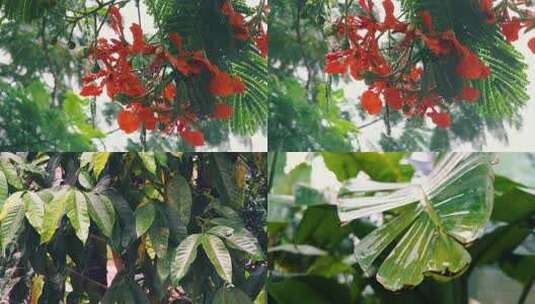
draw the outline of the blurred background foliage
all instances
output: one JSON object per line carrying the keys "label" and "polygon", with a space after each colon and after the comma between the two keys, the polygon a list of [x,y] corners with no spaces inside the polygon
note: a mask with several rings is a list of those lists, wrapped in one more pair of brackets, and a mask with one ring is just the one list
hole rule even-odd
{"label": "blurred background foliage", "polygon": [[[522,111],[529,98],[526,91],[527,82],[526,67],[522,56],[498,35],[495,28],[487,29],[479,18],[474,18],[469,1],[416,0],[396,1],[396,7],[402,6],[405,13],[411,16],[416,11],[427,9],[433,13],[433,20],[438,28],[453,28],[462,42],[478,53],[492,68],[494,74],[489,81],[483,81],[473,84],[481,89],[485,100],[475,105],[460,104],[451,107],[452,127],[447,130],[431,127],[422,118],[407,119],[396,112],[374,117],[367,116],[359,105],[360,95],[366,87],[348,78],[324,75],[323,71],[325,54],[336,48],[334,41],[332,24],[349,3],[351,13],[359,10],[357,1],[320,0],[316,1],[301,0],[297,1],[273,0],[270,27],[270,68],[273,75],[269,122],[270,151],[358,151],[373,150],[396,151],[434,151],[454,148],[460,144],[468,144],[479,150],[490,135],[507,145],[508,137],[506,126],[516,130],[522,126]],[[443,80],[441,90],[448,90],[451,81]],[[467,13],[451,15],[445,12],[462,12]],[[428,58],[425,52],[415,57]],[[445,71],[444,67],[438,67],[439,71]],[[373,1],[379,5],[381,1]]]}
{"label": "blurred background foliage", "polygon": [[[285,304],[301,302],[312,303],[518,303],[532,303],[535,299],[533,286],[535,263],[535,160],[534,154],[498,153],[499,164],[495,166],[494,207],[490,221],[481,237],[468,246],[472,261],[468,269],[460,276],[443,283],[440,277],[424,279],[423,283],[413,288],[407,288],[395,293],[385,289],[375,278],[364,273],[358,264],[353,252],[356,240],[361,239],[389,219],[379,215],[341,225],[335,206],[327,205],[328,193],[336,193],[342,182],[356,177],[384,182],[405,182],[428,173],[433,164],[432,155],[414,155],[406,153],[357,153],[353,154],[319,153],[270,153],[270,192],[268,218],[268,248],[270,264],[270,276],[268,288],[270,302]],[[310,186],[324,193],[314,196],[306,191]]]}

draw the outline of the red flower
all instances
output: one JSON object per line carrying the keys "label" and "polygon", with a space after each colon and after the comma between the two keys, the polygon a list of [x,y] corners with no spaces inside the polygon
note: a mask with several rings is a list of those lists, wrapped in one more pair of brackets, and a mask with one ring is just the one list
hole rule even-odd
{"label": "red flower", "polygon": [[508,42],[513,42],[519,39],[519,32],[521,28],[521,23],[519,19],[515,17],[513,19],[506,21],[501,24],[501,30],[503,34]]}
{"label": "red flower", "polygon": [[442,113],[436,112],[432,112],[434,113],[429,113],[428,115],[432,120],[435,125],[440,128],[449,128],[451,125],[451,118],[448,112],[440,112]]}
{"label": "red flower", "polygon": [[138,119],[142,122],[146,130],[152,130],[155,128],[157,121],[153,111],[149,108],[139,104],[140,107],[137,110]]}
{"label": "red flower", "polygon": [[225,1],[222,6],[221,9],[222,14],[228,16],[229,19],[229,23],[233,29],[234,38],[246,41],[249,37],[249,31],[246,25],[245,21],[245,17],[239,13],[235,11],[230,1]]}
{"label": "red flower", "polygon": [[171,54],[167,52],[165,52],[165,57],[174,68],[185,76],[189,76],[191,74],[191,70],[190,66],[186,60],[182,57],[175,57]]}
{"label": "red flower", "polygon": [[168,37],[169,39],[173,44],[177,50],[178,51],[180,52],[182,49],[182,40],[181,36],[177,33],[170,33]]}
{"label": "red flower", "polygon": [[174,101],[176,96],[176,88],[174,84],[170,83],[165,87],[164,92],[164,94],[163,95],[166,100],[170,101]]}
{"label": "red flower", "polygon": [[210,93],[216,96],[227,97],[239,93],[243,93],[245,90],[245,86],[239,77],[232,77],[228,74],[221,71],[217,71],[212,77],[208,85],[208,89]]}
{"label": "red flower", "polygon": [[230,118],[233,114],[233,108],[227,104],[221,103],[219,103],[215,105],[213,116],[216,119],[221,119],[221,120]]}
{"label": "red flower", "polygon": [[336,59],[327,62],[324,69],[324,72],[328,74],[345,74],[347,70],[347,66],[346,63]]}
{"label": "red flower", "polygon": [[464,87],[459,95],[459,99],[461,100],[464,100],[470,102],[476,102],[480,97],[480,92],[478,89],[470,87]]}
{"label": "red flower", "polygon": [[400,90],[395,88],[388,88],[383,91],[383,94],[385,102],[395,110],[399,110],[402,108],[403,102],[402,96]]}
{"label": "red flower", "polygon": [[80,93],[81,96],[89,97],[90,96],[97,96],[101,95],[102,91],[102,88],[94,84],[86,84],[82,89]]}
{"label": "red flower", "polygon": [[361,97],[361,103],[364,109],[371,115],[379,114],[381,112],[382,108],[382,102],[378,94],[377,94],[372,91],[368,90],[368,91],[364,92]]}
{"label": "red flower", "polygon": [[428,32],[434,32],[433,28],[432,17],[429,11],[421,11],[417,13],[422,19],[423,23],[426,28]]}
{"label": "red flower", "polygon": [[123,110],[118,113],[117,120],[120,129],[124,131],[125,133],[129,134],[134,132],[138,130],[140,123],[138,115],[131,111]]}
{"label": "red flower", "polygon": [[399,21],[395,18],[394,13],[395,8],[394,5],[391,0],[384,0],[382,3],[383,6],[385,11],[385,16],[384,23],[383,23],[386,27],[391,29],[395,29],[399,23]]}
{"label": "red flower", "polygon": [[266,33],[262,27],[260,25],[258,33],[254,38],[256,46],[258,49],[261,56],[265,58],[268,54],[268,37]]}
{"label": "red flower", "polygon": [[124,32],[122,16],[121,15],[118,8],[114,5],[109,8],[109,22],[108,20],[109,25],[114,31],[116,33],[121,37],[124,37]]}
{"label": "red flower", "polygon": [[133,23],[130,28],[131,31],[134,39],[133,44],[131,48],[131,52],[135,54],[142,54],[146,55],[148,54],[152,54],[156,51],[156,47],[147,44],[144,39],[143,34],[142,28],[139,24]]}
{"label": "red flower", "polygon": [[456,67],[457,74],[466,79],[471,80],[488,77],[490,74],[490,69],[483,64],[477,56],[466,48],[462,49],[461,57]]}
{"label": "red flower", "polygon": [[195,131],[185,130],[180,133],[180,134],[185,141],[190,145],[194,147],[204,145],[204,134],[199,131]]}
{"label": "red flower", "polygon": [[530,48],[531,52],[535,54],[535,37],[533,38],[531,38],[528,43],[528,47]]}

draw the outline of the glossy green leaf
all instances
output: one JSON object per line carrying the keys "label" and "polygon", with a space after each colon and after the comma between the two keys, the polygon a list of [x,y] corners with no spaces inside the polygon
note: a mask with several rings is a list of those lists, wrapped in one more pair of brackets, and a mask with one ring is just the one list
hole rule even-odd
{"label": "glossy green leaf", "polygon": [[23,188],[23,182],[17,171],[17,169],[13,165],[8,159],[4,157],[0,157],[0,171],[3,171],[7,181],[7,183],[16,189],[19,190]]}
{"label": "glossy green leaf", "polygon": [[411,165],[401,164],[401,162],[406,153],[334,153],[324,152],[322,155],[328,169],[334,173],[339,181],[344,181],[356,177],[359,172],[364,172],[370,176],[373,180],[387,182],[399,182],[408,181],[412,177],[413,171]]}
{"label": "glossy green leaf", "polygon": [[0,207],[2,206],[4,202],[7,198],[9,193],[8,192],[8,183],[5,175],[1,169],[0,170]]}
{"label": "glossy green leaf", "polygon": [[26,209],[26,213],[25,214],[28,221],[34,228],[38,232],[40,232],[42,228],[45,211],[45,203],[38,194],[34,192],[29,191],[24,194],[23,199],[24,204]]}
{"label": "glossy green leaf", "polygon": [[66,188],[60,188],[58,192],[54,194],[54,198],[45,205],[45,214],[44,216],[41,234],[41,243],[45,243],[51,240],[54,234],[60,223],[61,219],[65,213],[65,207],[69,199],[72,199],[73,192],[69,189],[65,187]]}
{"label": "glossy green leaf", "polygon": [[86,199],[82,192],[73,189],[69,190],[68,197],[65,202],[65,208],[67,216],[70,222],[73,227],[78,238],[85,244],[89,234],[90,218]]}
{"label": "glossy green leaf", "polygon": [[[191,190],[190,186],[188,182],[183,176],[177,175],[170,180],[166,186],[166,203],[172,219],[177,219],[180,224],[184,226],[188,225],[190,221],[192,204],[192,197]],[[176,223],[176,220],[172,221]]]}
{"label": "glossy green leaf", "polygon": [[115,223],[115,210],[110,200],[105,196],[99,194],[93,193],[86,193],[88,211],[91,218],[96,224],[97,226],[106,237],[110,238],[112,234],[113,227]]}
{"label": "glossy green leaf", "polygon": [[139,237],[146,233],[153,223],[155,219],[156,212],[156,208],[152,202],[148,202],[137,207],[135,211],[136,231],[138,237]]}
{"label": "glossy green leaf", "polygon": [[140,158],[141,159],[144,166],[150,173],[155,174],[156,174],[157,165],[154,153],[146,152],[139,152],[137,153]]}
{"label": "glossy green leaf", "polygon": [[200,243],[203,236],[202,234],[192,234],[182,241],[176,250],[174,258],[171,264],[171,271],[172,281],[176,284],[178,284],[182,278],[186,275],[191,265],[195,259],[197,254],[197,248]]}
{"label": "glossy green leaf", "polygon": [[0,238],[2,246],[2,252],[4,252],[6,248],[15,238],[17,233],[21,227],[23,223],[24,218],[25,210],[24,204],[22,198],[24,192],[14,192],[5,202],[0,213]]}
{"label": "glossy green leaf", "polygon": [[228,250],[223,242],[219,237],[209,234],[204,234],[202,237],[202,245],[205,252],[217,272],[221,278],[227,282],[232,283],[232,263],[230,255]]}
{"label": "glossy green leaf", "polygon": [[[420,183],[405,186],[386,195],[350,197],[338,198],[338,210],[341,221],[345,222],[401,207],[399,215],[365,237],[355,248],[355,253],[360,265],[365,271],[369,271],[379,256],[397,240],[395,245],[378,269],[377,280],[389,290],[398,290],[406,286],[414,286],[420,284],[426,275],[437,275],[445,277],[453,277],[466,269],[471,259],[464,246],[478,237],[489,220],[492,209],[494,197],[493,189],[492,154],[476,153],[447,153],[437,163],[433,171]],[[358,185],[352,185],[349,189],[359,193]],[[379,191],[382,185],[378,185],[375,191]],[[382,190],[390,191],[389,186]]]}
{"label": "glossy green leaf", "polygon": [[100,176],[101,173],[104,169],[107,163],[110,156],[110,152],[93,152],[92,161],[91,166],[92,164],[93,170],[93,171],[96,177]]}
{"label": "glossy green leaf", "polygon": [[235,180],[235,172],[233,164],[225,153],[212,153],[212,172],[214,179],[216,187],[221,196],[221,201],[226,204],[234,208],[242,208],[242,202],[241,195]]}
{"label": "glossy green leaf", "polygon": [[208,232],[226,240],[227,243],[230,247],[241,250],[247,253],[257,260],[262,260],[264,257],[262,250],[256,238],[248,230],[244,228],[240,229],[235,229],[230,227],[224,226],[216,226],[209,230]]}

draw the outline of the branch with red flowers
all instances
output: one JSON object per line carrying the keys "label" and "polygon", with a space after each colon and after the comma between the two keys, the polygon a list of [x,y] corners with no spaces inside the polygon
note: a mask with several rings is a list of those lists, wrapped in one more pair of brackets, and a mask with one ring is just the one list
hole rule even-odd
{"label": "branch with red flowers", "polygon": [[[86,96],[101,96],[105,90],[109,99],[122,104],[122,109],[117,116],[117,122],[121,130],[128,134],[141,130],[160,132],[167,135],[176,134],[192,147],[205,145],[204,135],[201,126],[202,121],[211,120],[226,120],[233,116],[234,108],[225,100],[229,97],[246,93],[247,87],[239,76],[231,74],[209,59],[204,49],[185,49],[183,39],[189,39],[175,32],[161,33],[147,40],[139,22],[131,24],[129,28],[134,41],[128,41],[125,36],[125,30],[122,17],[118,7],[112,4],[108,10],[108,24],[115,34],[112,39],[99,38],[89,51],[89,60],[95,68],[83,77],[83,87],[79,95]],[[227,20],[232,32],[232,39],[239,41],[252,41],[262,56],[267,56],[267,36],[265,28],[267,9],[263,4],[258,14],[248,21],[244,15],[236,11],[230,1],[222,1],[219,11],[221,17]],[[198,111],[199,106],[194,103],[192,94],[198,94],[199,89],[210,95],[215,102],[210,105],[210,112]],[[164,37],[156,42],[156,36]]]}
{"label": "branch with red flowers", "polygon": [[[358,0],[358,9],[350,9],[351,0],[342,11],[342,16],[333,21],[334,35],[339,43],[339,47],[326,55],[325,73],[332,75],[350,75],[355,81],[364,81],[369,87],[360,97],[360,106],[370,115],[388,114],[390,110],[401,112],[406,117],[428,117],[438,128],[449,128],[452,122],[450,109],[460,102],[479,103],[484,97],[474,83],[491,79],[493,72],[489,66],[471,46],[461,42],[456,32],[450,28],[437,28],[434,21],[436,17],[430,11],[424,10],[415,11],[412,16],[406,11],[396,17],[394,1],[384,0],[380,9],[375,8],[377,0]],[[505,40],[510,43],[519,39],[519,32],[523,29],[527,32],[535,28],[535,12],[530,6],[530,1],[503,1],[481,0],[472,2],[477,3],[475,15],[483,21],[482,27],[490,30],[494,27],[499,29]],[[443,90],[442,79],[436,79],[437,71],[433,70],[437,64],[451,69],[439,72],[448,74],[445,79],[461,85],[449,86],[450,90]],[[535,37],[527,43],[531,51],[535,53]],[[383,17],[378,16],[377,11],[381,12]]]}

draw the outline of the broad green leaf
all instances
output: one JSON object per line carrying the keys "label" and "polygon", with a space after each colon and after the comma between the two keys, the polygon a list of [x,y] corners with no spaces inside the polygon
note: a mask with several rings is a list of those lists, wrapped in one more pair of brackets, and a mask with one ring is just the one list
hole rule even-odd
{"label": "broad green leaf", "polygon": [[165,209],[159,209],[156,214],[156,218],[151,226],[148,231],[148,238],[155,252],[156,256],[162,258],[167,255],[168,251],[168,245],[170,232],[167,223],[167,217],[161,211]]}
{"label": "broad green leaf", "polygon": [[[469,265],[471,258],[463,246],[471,242],[478,237],[489,220],[492,209],[494,196],[493,189],[492,154],[478,153],[447,153],[439,160],[430,174],[418,184],[407,185],[386,195],[372,196],[344,197],[338,199],[338,214],[343,223],[389,210],[398,209],[400,214],[365,237],[355,248],[356,257],[363,270],[369,271],[372,265],[395,240],[399,240],[381,264],[377,273],[377,280],[389,290],[398,290],[406,286],[415,286],[421,283],[426,275],[437,275],[450,278],[463,272]],[[360,191],[355,184],[348,188],[356,193]],[[386,191],[392,190],[387,187]]]}
{"label": "broad green leaf", "polygon": [[203,237],[203,234],[194,234],[189,236],[180,243],[176,250],[175,256],[171,264],[171,271],[172,281],[176,284],[178,284],[182,278],[186,275],[188,271],[190,266],[196,258],[198,245],[200,244]]}
{"label": "broad green leaf", "polygon": [[399,182],[408,181],[412,177],[413,171],[412,166],[400,163],[406,153],[334,153],[324,152],[322,154],[326,167],[334,173],[339,181],[344,181],[356,177],[358,173],[362,171],[369,175],[373,180],[385,182]]}
{"label": "broad green leaf", "polygon": [[146,233],[149,229],[155,220],[156,210],[153,202],[148,202],[137,207],[135,211],[136,231],[138,237],[139,237]]}
{"label": "broad green leaf", "polygon": [[45,203],[38,194],[34,192],[29,191],[24,194],[23,199],[26,210],[26,217],[29,223],[34,227],[37,232],[40,232],[42,228],[45,211]]}
{"label": "broad green leaf", "polygon": [[65,202],[65,208],[68,219],[69,218],[70,222],[73,227],[78,238],[85,244],[89,234],[90,219],[86,200],[85,196],[79,191],[73,189],[69,191],[68,198]]}
{"label": "broad green leaf", "polygon": [[[109,189],[102,195],[101,199],[105,199],[109,201],[113,204],[115,210],[118,216],[118,221],[119,225],[116,224],[115,227],[120,228],[116,231],[121,233],[114,239],[113,243],[123,249],[127,248],[131,243],[137,239],[136,229],[135,224],[135,218],[134,213],[129,204],[117,190],[113,189]],[[112,234],[112,239],[116,235]],[[112,231],[115,233],[115,229]]]}
{"label": "broad green leaf", "polygon": [[312,167],[307,163],[303,163],[292,169],[289,173],[284,175],[280,175],[279,178],[274,179],[272,193],[276,194],[285,195],[289,195],[293,194],[294,188],[297,184],[301,183],[306,184],[310,183],[310,179],[312,171]]}
{"label": "broad green leaf", "polygon": [[33,101],[37,103],[41,107],[45,107],[49,106],[49,102],[51,98],[50,94],[46,89],[41,81],[33,81],[26,89],[30,94]]}
{"label": "broad green leaf", "polygon": [[1,169],[0,170],[0,207],[1,207],[8,196],[8,183],[5,175]]}
{"label": "broad green leaf", "polygon": [[0,213],[0,238],[2,246],[2,252],[4,252],[6,248],[14,239],[21,226],[23,223],[25,210],[23,201],[22,200],[22,196],[25,192],[14,192],[5,202]]}
{"label": "broad green leaf", "polygon": [[22,179],[16,169],[13,165],[8,159],[4,157],[0,157],[0,171],[4,171],[3,172],[6,178],[8,184],[15,188],[15,189],[20,190],[23,188],[23,183]]}
{"label": "broad green leaf", "polygon": [[102,195],[97,194],[93,193],[86,193],[88,211],[91,218],[96,224],[100,230],[106,237],[110,238],[112,234],[113,227],[115,223],[115,211],[113,205],[108,198]]}
{"label": "broad green leaf", "polygon": [[65,207],[68,200],[72,199],[72,192],[69,188],[64,188],[60,189],[57,193],[54,194],[54,198],[45,205],[45,214],[42,227],[41,234],[41,243],[45,243],[51,240],[55,232],[59,225],[62,218],[65,213]]}
{"label": "broad green leaf", "polygon": [[253,304],[250,298],[241,290],[237,288],[231,288],[223,287],[216,292],[213,299],[212,304]]}
{"label": "broad green leaf", "polygon": [[156,161],[154,153],[146,152],[139,152],[137,153],[140,158],[141,159],[144,166],[150,173],[155,174],[156,174],[157,164],[156,166]]}
{"label": "broad green leaf", "polygon": [[272,253],[273,252],[286,252],[294,254],[302,255],[307,256],[327,256],[328,254],[327,252],[311,245],[301,244],[282,244],[268,249],[268,252]]}
{"label": "broad green leaf", "polygon": [[109,152],[93,152],[92,161],[93,172],[97,178],[99,177],[101,173],[104,169],[108,161],[110,154]]}
{"label": "broad green leaf", "polygon": [[228,250],[223,242],[219,237],[209,234],[204,234],[202,237],[202,245],[205,252],[217,272],[221,278],[227,282],[232,283],[232,263],[230,255]]}
{"label": "broad green leaf", "polygon": [[247,253],[257,260],[262,260],[264,257],[262,250],[256,238],[248,230],[244,228],[240,229],[235,229],[230,227],[224,226],[218,226],[211,228],[208,232],[226,240],[227,244],[231,247],[236,249],[241,250]]}
{"label": "broad green leaf", "polygon": [[30,292],[30,299],[29,303],[32,304],[38,304],[43,291],[44,283],[44,276],[42,275],[33,275],[32,280]]}
{"label": "broad green leaf", "polygon": [[[166,203],[168,207],[170,214],[173,219],[178,219],[178,223],[184,226],[188,225],[190,221],[192,204],[192,195],[190,186],[188,182],[185,178],[180,175],[177,175],[170,179],[166,186]],[[171,221],[176,222],[176,220]]]}
{"label": "broad green leaf", "polygon": [[241,197],[240,191],[237,185],[235,178],[235,169],[233,166],[233,164],[225,153],[212,153],[212,159],[213,163],[211,167],[216,187],[221,197],[222,202],[234,208],[241,208],[243,204]]}

